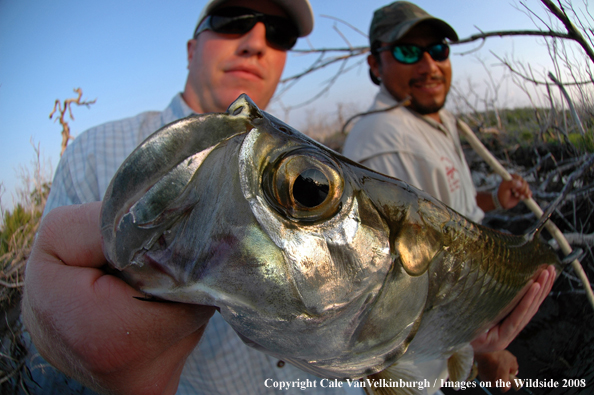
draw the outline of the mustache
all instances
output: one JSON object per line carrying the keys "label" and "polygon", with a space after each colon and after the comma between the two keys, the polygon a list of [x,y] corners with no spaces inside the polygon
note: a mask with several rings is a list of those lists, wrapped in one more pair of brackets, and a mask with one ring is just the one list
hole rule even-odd
{"label": "mustache", "polygon": [[419,83],[438,82],[446,83],[445,82],[445,77],[440,75],[435,75],[433,76],[424,77],[416,78],[412,78],[409,82],[409,86],[413,87],[412,86]]}

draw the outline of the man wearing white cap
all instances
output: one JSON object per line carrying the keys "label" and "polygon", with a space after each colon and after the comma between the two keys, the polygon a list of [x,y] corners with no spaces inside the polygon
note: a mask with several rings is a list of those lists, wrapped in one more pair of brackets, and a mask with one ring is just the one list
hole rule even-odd
{"label": "man wearing white cap", "polygon": [[[32,393],[52,394],[101,392],[119,394],[252,394],[277,393],[279,382],[310,383],[317,379],[292,366],[247,347],[234,332],[211,307],[173,303],[149,303],[132,298],[141,295],[122,281],[100,269],[106,264],[101,248],[99,229],[100,201],[113,175],[129,153],[149,135],[166,124],[194,113],[223,112],[242,93],[247,93],[260,108],[265,108],[274,93],[284,67],[287,52],[299,38],[308,35],[313,28],[313,14],[308,0],[214,0],[208,2],[200,16],[193,37],[188,42],[188,78],[183,92],[175,96],[163,112],[146,112],[130,118],[98,126],[83,133],[66,150],[57,169],[36,243],[28,264],[23,304],[23,319],[39,353],[56,368],[79,381],[82,385],[50,368],[38,369],[38,359],[28,362],[36,382],[28,387]],[[342,393],[342,389],[324,389],[307,387],[309,393]]]}

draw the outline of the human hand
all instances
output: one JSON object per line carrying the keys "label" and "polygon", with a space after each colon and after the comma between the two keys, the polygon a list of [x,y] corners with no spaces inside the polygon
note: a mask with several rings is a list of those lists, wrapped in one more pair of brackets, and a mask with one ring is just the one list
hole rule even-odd
{"label": "human hand", "polygon": [[132,298],[143,295],[118,278],[107,274],[100,269],[106,262],[101,248],[100,221],[100,201],[83,205],[62,207],[52,210],[42,221],[26,270],[22,309],[24,322],[40,354],[54,366],[88,386],[100,392],[135,394],[175,393],[186,358],[198,343],[215,308],[177,303],[152,303]]}
{"label": "human hand", "polygon": [[[515,384],[510,376],[517,376],[519,366],[516,357],[510,352],[506,350],[499,351],[484,353],[475,353],[474,357],[478,367],[478,374],[481,380],[495,383],[498,379],[515,385]],[[508,391],[512,386],[500,387],[500,391],[504,393]]]}
{"label": "human hand", "polygon": [[481,335],[471,342],[475,353],[480,353],[498,351],[505,349],[528,323],[536,313],[541,304],[549,293],[553,285],[556,276],[556,272],[554,266],[549,266],[540,273],[536,281],[531,284],[529,282],[529,288],[518,304],[505,319]]}
{"label": "human hand", "polygon": [[512,174],[512,181],[502,181],[499,186],[497,193],[497,197],[501,206],[505,209],[510,209],[516,206],[521,200],[531,198],[532,193],[528,184],[520,175]]}

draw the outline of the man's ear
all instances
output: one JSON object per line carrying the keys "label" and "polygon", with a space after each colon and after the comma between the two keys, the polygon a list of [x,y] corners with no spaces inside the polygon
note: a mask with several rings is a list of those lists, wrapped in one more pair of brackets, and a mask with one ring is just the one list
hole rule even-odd
{"label": "man's ear", "polygon": [[189,70],[189,66],[193,58],[195,51],[197,43],[197,40],[195,39],[189,39],[187,43],[187,60],[188,62],[187,67]]}
{"label": "man's ear", "polygon": [[379,85],[381,81],[380,74],[381,76],[381,65],[380,61],[376,55],[371,54],[367,56],[367,61],[370,68],[369,70],[369,74],[371,79],[374,84]]}

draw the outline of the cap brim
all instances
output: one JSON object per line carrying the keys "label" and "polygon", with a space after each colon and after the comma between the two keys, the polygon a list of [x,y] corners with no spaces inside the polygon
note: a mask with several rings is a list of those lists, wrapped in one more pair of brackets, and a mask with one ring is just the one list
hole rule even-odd
{"label": "cap brim", "polygon": [[[299,37],[304,37],[308,35],[312,32],[314,24],[314,15],[310,4],[308,0],[270,0],[284,9],[290,19],[295,23],[299,33]],[[203,9],[198,19],[198,24],[200,24],[205,17],[212,11],[229,0],[210,0]]]}

